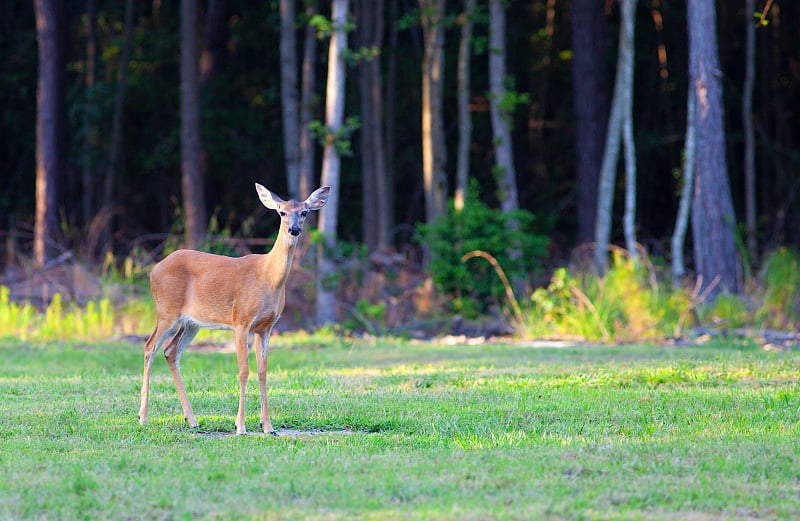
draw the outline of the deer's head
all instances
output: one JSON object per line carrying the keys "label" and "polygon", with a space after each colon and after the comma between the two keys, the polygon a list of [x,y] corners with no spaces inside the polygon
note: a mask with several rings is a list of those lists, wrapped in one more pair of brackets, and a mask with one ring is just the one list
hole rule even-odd
{"label": "deer's head", "polygon": [[276,211],[281,219],[281,227],[287,231],[292,237],[297,237],[302,233],[303,225],[307,217],[309,211],[318,210],[322,208],[326,203],[331,190],[330,186],[323,186],[312,193],[306,200],[302,201],[291,200],[285,201],[263,186],[259,183],[255,183],[256,190],[262,203],[265,207]]}

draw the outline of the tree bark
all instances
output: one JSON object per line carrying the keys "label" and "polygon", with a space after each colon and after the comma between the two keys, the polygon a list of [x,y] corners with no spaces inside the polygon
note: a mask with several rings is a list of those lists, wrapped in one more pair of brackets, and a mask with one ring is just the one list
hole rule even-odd
{"label": "tree bark", "polygon": [[689,88],[687,96],[687,119],[684,146],[683,177],[683,183],[675,227],[671,241],[672,261],[672,276],[674,285],[679,286],[686,273],[683,252],[694,188],[696,148],[695,129],[696,112],[695,107],[696,103],[693,89]]}
{"label": "tree bark", "polygon": [[470,63],[472,43],[473,17],[475,6],[475,0],[465,0],[464,11],[462,15],[461,36],[459,47],[457,74],[458,94],[457,98],[458,110],[458,124],[459,128],[456,173],[456,184],[454,192],[454,205],[456,210],[463,209],[467,189],[470,165],[470,157],[472,122],[469,105],[470,101]]}
{"label": "tree bark", "polygon": [[37,96],[36,142],[36,210],[34,234],[34,265],[42,268],[54,252],[56,242],[54,236],[57,229],[57,206],[59,181],[64,175],[64,157],[65,149],[64,128],[65,124],[64,59],[62,40],[64,36],[64,8],[62,0],[34,0],[39,56]]}
{"label": "tree bark", "polygon": [[[115,204],[115,188],[121,161],[123,136],[123,120],[127,86],[127,76],[133,37],[133,0],[126,0],[125,5],[123,47],[118,69],[111,124],[111,141],[103,189],[103,200],[102,207],[109,212]],[[113,219],[108,219],[108,226],[103,235],[103,241],[109,248],[113,234]]]}
{"label": "tree bark", "polygon": [[706,287],[719,276],[719,284],[712,293],[712,297],[720,291],[738,292],[741,287],[741,267],[734,236],[736,221],[731,198],[726,161],[722,100],[721,72],[719,68],[715,6],[713,0],[688,0],[687,5],[689,40],[690,88],[694,89],[696,101],[696,172],[692,212],[695,270],[702,277]]}
{"label": "tree bark", "polygon": [[[634,20],[636,0],[622,0],[620,6],[622,13],[622,23],[620,29],[617,68],[614,91],[609,119],[598,190],[595,236],[595,268],[600,275],[604,274],[607,266],[607,249],[610,239],[615,181],[621,138],[632,141],[632,130],[624,130],[625,120],[632,114],[633,92],[633,54]],[[635,159],[628,144],[626,147],[626,162],[634,163]],[[631,164],[626,167],[626,172],[631,168]],[[623,133],[630,133],[627,138]]]}
{"label": "tree bark", "polygon": [[425,196],[426,216],[427,223],[434,222],[438,217],[446,212],[447,182],[445,170],[446,154],[443,119],[444,53],[445,34],[443,24],[445,0],[420,0],[422,25],[424,34],[423,69],[422,78],[422,136],[423,176]]}
{"label": "tree bark", "polygon": [[752,16],[755,9],[755,0],[745,0],[746,41],[745,76],[743,89],[742,112],[744,140],[745,220],[745,230],[747,250],[751,263],[756,261],[758,253],[757,226],[756,190],[755,153],[755,141],[752,108],[755,77],[755,49],[756,45],[755,26]]}
{"label": "tree bark", "polygon": [[[301,197],[307,196],[314,190],[315,167],[315,145],[310,129],[310,125],[314,118],[317,51],[317,42],[315,28],[307,22],[304,32],[304,38],[301,89],[300,126],[299,144],[300,148],[300,188]],[[306,15],[309,20],[318,11],[318,3],[316,0],[307,4],[306,9]]]}
{"label": "tree bark", "polygon": [[571,14],[573,62],[573,105],[575,117],[576,203],[577,234],[576,239],[579,244],[594,241],[597,210],[599,173],[602,160],[607,121],[608,101],[608,90],[605,66],[604,40],[605,24],[604,3],[596,0],[573,0]]}
{"label": "tree bark", "polygon": [[286,172],[287,186],[290,197],[294,199],[300,198],[299,190],[300,178],[300,146],[298,88],[298,74],[295,25],[296,17],[295,0],[280,0],[280,54],[281,96],[283,131],[284,155]]}
{"label": "tree bark", "polygon": [[97,9],[96,0],[87,0],[86,16],[87,20],[86,25],[87,34],[86,47],[86,72],[84,80],[85,92],[84,128],[83,159],[81,180],[82,198],[82,219],[84,226],[88,226],[95,210],[95,178],[94,165],[97,152],[98,138],[97,122],[95,116],[96,111],[95,94],[98,43],[97,36]]}
{"label": "tree bark", "polygon": [[[328,202],[320,213],[319,227],[322,234],[322,243],[318,249],[317,306],[317,325],[333,323],[336,318],[336,290],[338,285],[335,272],[334,253],[337,237],[336,233],[338,218],[338,200],[340,172],[340,158],[332,139],[327,139],[323,151],[322,174],[321,183],[332,187]],[[333,0],[332,9],[333,30],[331,35],[328,59],[328,75],[326,93],[326,126],[328,131],[335,134],[342,126],[344,115],[345,87],[345,73],[344,54],[347,47],[347,37],[346,28],[348,8],[348,0]]]}
{"label": "tree bark", "polygon": [[[369,251],[385,250],[390,243],[389,201],[388,184],[385,177],[385,153],[383,135],[383,103],[380,56],[360,62],[359,76],[361,111],[361,156],[362,164],[363,230],[364,239]],[[362,0],[360,4],[359,29],[360,45],[365,48],[381,48],[384,30],[383,11],[383,0]]]}
{"label": "tree bark", "polygon": [[181,159],[183,207],[185,222],[185,242],[187,248],[196,248],[204,242],[206,215],[203,184],[201,172],[201,151],[198,88],[198,67],[196,33],[197,21],[197,0],[181,0],[181,17],[180,26],[181,42],[180,65],[181,129]]}
{"label": "tree bark", "polygon": [[[389,19],[391,23],[388,39],[388,53],[387,78],[385,84],[385,105],[384,144],[386,161],[385,166],[385,176],[387,185],[393,188],[395,177],[394,161],[395,157],[396,126],[397,67],[398,63],[398,0],[389,0]],[[392,206],[386,210],[389,214],[391,223],[394,212],[394,202],[392,197],[388,198]]]}
{"label": "tree bark", "polygon": [[495,172],[498,188],[498,197],[503,212],[509,212],[519,208],[511,135],[511,122],[512,114],[505,110],[503,103],[507,94],[505,84],[507,77],[506,69],[505,20],[505,8],[502,0],[489,0],[490,16],[489,41],[489,81],[490,91],[489,95],[495,157]]}
{"label": "tree bark", "polygon": [[631,259],[638,260],[638,250],[635,230],[636,218],[637,183],[636,156],[633,132],[633,75],[633,55],[636,0],[630,0],[631,6],[627,8],[623,21],[625,25],[624,29],[629,36],[631,50],[627,65],[628,71],[626,87],[627,95],[622,126],[622,133],[625,161],[626,184],[625,189],[625,204],[623,220],[623,227],[627,251]]}

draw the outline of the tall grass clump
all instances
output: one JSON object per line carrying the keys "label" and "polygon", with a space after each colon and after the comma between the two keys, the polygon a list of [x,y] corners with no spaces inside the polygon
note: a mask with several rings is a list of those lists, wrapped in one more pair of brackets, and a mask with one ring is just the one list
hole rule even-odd
{"label": "tall grass clump", "polygon": [[796,252],[786,248],[780,248],[766,257],[760,277],[761,281],[763,298],[760,306],[756,313],[756,320],[765,328],[788,329],[795,330],[800,322],[800,257]]}
{"label": "tall grass clump", "polygon": [[565,267],[555,271],[548,286],[534,290],[528,303],[524,321],[519,327],[520,333],[528,337],[577,337],[588,340],[615,341],[627,341],[669,337],[679,331],[688,317],[692,303],[690,291],[680,288],[674,288],[667,284],[660,284],[651,267],[647,269],[645,263],[633,260],[621,252],[613,252],[611,267],[603,278],[584,273],[573,275]]}
{"label": "tall grass clump", "polygon": [[44,311],[39,313],[30,303],[18,304],[10,300],[8,287],[0,287],[0,336],[13,336],[23,340],[36,340],[47,341],[63,339],[85,340],[89,341],[107,339],[114,334],[114,309],[109,299],[88,302],[83,308],[73,303],[65,306],[61,295],[56,293]]}

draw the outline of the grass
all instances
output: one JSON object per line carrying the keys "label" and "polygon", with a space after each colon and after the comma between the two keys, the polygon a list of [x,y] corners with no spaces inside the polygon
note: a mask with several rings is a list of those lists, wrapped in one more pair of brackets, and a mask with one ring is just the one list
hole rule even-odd
{"label": "grass", "polygon": [[[278,337],[270,357],[270,412],[275,427],[329,431],[325,434],[297,437],[207,436],[186,427],[166,363],[160,356],[154,365],[149,426],[139,426],[136,417],[141,373],[141,346],[122,343],[35,343],[9,339],[0,342],[0,519],[462,519],[794,519],[800,516],[800,394],[798,390],[798,351],[766,352],[745,344],[680,348],[637,346],[540,349],[502,345],[438,346],[382,341],[373,344],[330,339],[296,347],[289,337]],[[189,394],[203,432],[232,432],[238,394],[234,354],[187,352],[181,363]],[[253,377],[248,394],[248,430],[257,431],[257,386]],[[332,433],[347,428],[354,434]]]}

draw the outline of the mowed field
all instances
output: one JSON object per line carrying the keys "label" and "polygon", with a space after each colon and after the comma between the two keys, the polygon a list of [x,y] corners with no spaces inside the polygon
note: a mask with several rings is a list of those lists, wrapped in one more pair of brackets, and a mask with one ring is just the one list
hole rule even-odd
{"label": "mowed field", "polygon": [[[642,345],[546,348],[505,345],[443,346],[390,340],[364,341],[296,339],[275,337],[269,361],[270,413],[282,436],[231,436],[239,397],[235,354],[189,349],[182,358],[183,377],[201,428],[187,428],[166,362],[160,355],[154,363],[149,424],[143,427],[137,421],[143,347],[126,343],[55,343],[44,345],[8,339],[0,340],[0,520],[123,519],[138,520],[417,519],[607,519],[800,519],[800,351],[770,352],[733,340],[711,346],[677,347]],[[255,361],[252,353],[247,422],[250,433],[259,431]]]}

